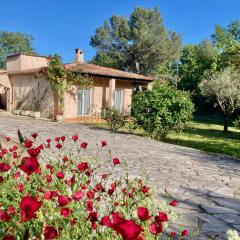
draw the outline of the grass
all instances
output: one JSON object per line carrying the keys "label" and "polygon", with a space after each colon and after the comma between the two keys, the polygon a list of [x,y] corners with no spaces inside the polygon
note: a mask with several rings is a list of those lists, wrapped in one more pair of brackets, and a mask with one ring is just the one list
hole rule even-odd
{"label": "grass", "polygon": [[[176,133],[175,131],[171,131],[167,137],[166,142],[170,143],[189,147],[209,152],[218,153],[228,155],[234,157],[240,158],[240,130],[238,130],[234,127],[229,127],[229,133],[223,133],[223,119],[218,116],[195,116],[192,121],[188,122],[181,133]],[[97,123],[95,124],[86,124],[96,128],[107,129],[107,123]],[[134,132],[134,134],[142,136],[146,135],[142,129],[139,129]],[[125,127],[119,129],[119,132],[125,133],[129,133],[129,130]]]}

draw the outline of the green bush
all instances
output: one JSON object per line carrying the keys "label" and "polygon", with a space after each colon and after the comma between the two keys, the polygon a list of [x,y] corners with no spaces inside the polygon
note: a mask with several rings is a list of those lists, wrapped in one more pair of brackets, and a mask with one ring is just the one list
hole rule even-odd
{"label": "green bush", "polygon": [[238,117],[233,123],[235,127],[240,129],[240,117]]}
{"label": "green bush", "polygon": [[113,131],[117,131],[117,130],[125,125],[126,117],[124,115],[114,108],[110,108],[110,107],[105,109],[103,114],[102,115],[102,119],[106,120],[109,130]]}
{"label": "green bush", "polygon": [[166,139],[169,130],[174,129],[179,131],[183,126],[183,124],[191,118],[194,110],[194,106],[191,100],[189,92],[181,91],[176,89],[166,84],[161,84],[158,82],[156,82],[153,87],[152,91],[147,90],[134,94],[132,107],[133,115],[136,119],[136,123],[141,127],[153,138],[162,140]]}

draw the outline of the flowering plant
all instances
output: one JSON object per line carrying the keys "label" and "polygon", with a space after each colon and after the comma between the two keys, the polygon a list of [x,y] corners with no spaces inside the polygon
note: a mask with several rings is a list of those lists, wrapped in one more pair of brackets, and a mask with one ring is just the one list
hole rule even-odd
{"label": "flowering plant", "polygon": [[[173,216],[172,207],[177,205],[176,199],[162,205],[158,210],[153,192],[144,180],[139,178],[131,179],[125,171],[118,177],[116,173],[125,168],[126,162],[111,156],[101,164],[99,160],[102,152],[108,148],[106,141],[102,141],[98,146],[97,158],[90,157],[88,153],[89,144],[85,142],[81,142],[76,134],[69,139],[64,136],[53,139],[48,139],[42,144],[37,143],[38,134],[34,133],[28,138],[24,137],[19,130],[18,135],[23,148],[15,146],[8,148],[1,148],[0,153],[0,239],[49,239],[121,239],[126,240],[161,239],[183,239],[189,233],[185,229],[178,235],[174,232],[167,232],[168,223]],[[11,141],[9,137],[4,141]]]}

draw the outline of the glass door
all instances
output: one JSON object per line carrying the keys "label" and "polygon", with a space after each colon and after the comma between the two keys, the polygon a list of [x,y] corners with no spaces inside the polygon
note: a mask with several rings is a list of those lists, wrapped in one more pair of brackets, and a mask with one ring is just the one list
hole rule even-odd
{"label": "glass door", "polygon": [[120,113],[122,109],[123,90],[121,89],[115,89],[115,109],[119,111]]}
{"label": "glass door", "polygon": [[89,115],[90,111],[91,97],[91,90],[89,89],[80,89],[78,90],[77,107],[77,114],[78,116]]}

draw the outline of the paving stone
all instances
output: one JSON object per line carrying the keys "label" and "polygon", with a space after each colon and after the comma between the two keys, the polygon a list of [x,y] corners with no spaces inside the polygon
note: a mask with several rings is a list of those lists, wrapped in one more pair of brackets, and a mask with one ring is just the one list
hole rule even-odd
{"label": "paving stone", "polygon": [[212,198],[212,200],[221,206],[231,208],[236,210],[240,212],[240,199],[231,199],[227,198],[229,199],[223,198]]}
{"label": "paving stone", "polygon": [[237,231],[239,231],[240,234],[240,225],[232,225]]}
{"label": "paving stone", "polygon": [[204,222],[209,223],[216,224],[220,224],[224,223],[220,220],[216,218],[209,214],[205,213],[199,213],[195,215]]}
{"label": "paving stone", "polygon": [[216,206],[214,207],[210,207],[205,205],[201,205],[201,208],[205,211],[210,214],[214,214],[229,213],[234,213],[238,214],[238,212],[236,210],[228,208]]}
{"label": "paving stone", "polygon": [[214,191],[210,191],[209,194],[209,196],[214,197],[221,197],[234,198],[234,192],[232,188],[228,187],[224,187],[220,188]]}
{"label": "paving stone", "polygon": [[240,224],[240,216],[236,214],[226,213],[228,214],[214,214],[213,216],[224,221],[228,223],[235,224]]}
{"label": "paving stone", "polygon": [[225,224],[217,224],[205,223],[202,225],[201,232],[206,233],[226,233],[226,232],[229,228],[229,226]]}

